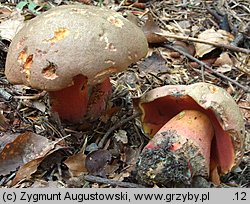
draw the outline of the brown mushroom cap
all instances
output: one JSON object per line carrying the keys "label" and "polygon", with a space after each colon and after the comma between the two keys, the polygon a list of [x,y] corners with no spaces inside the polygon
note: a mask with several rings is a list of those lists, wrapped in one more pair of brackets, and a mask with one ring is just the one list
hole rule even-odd
{"label": "brown mushroom cap", "polygon": [[[192,109],[199,110],[208,114],[212,122],[216,125],[219,123],[223,130],[227,132],[231,137],[234,148],[235,161],[232,167],[238,165],[243,155],[244,151],[245,129],[243,117],[237,105],[232,97],[223,89],[217,86],[202,82],[189,85],[170,85],[157,88],[148,92],[140,98],[139,104],[138,104],[142,112],[142,120],[145,131],[152,136],[169,120],[174,116],[183,110],[188,109]],[[214,118],[216,118],[218,122],[214,122]]]}
{"label": "brown mushroom cap", "polygon": [[111,74],[124,70],[130,65],[146,55],[148,49],[147,41],[142,31],[135,25],[117,13],[108,9],[84,5],[66,5],[54,8],[36,17],[28,22],[18,33],[14,38],[9,48],[6,64],[5,74],[10,82],[16,84],[24,84],[39,89],[50,91],[55,91],[72,85],[73,77],[79,75],[87,76],[89,84],[94,84],[100,82]]}

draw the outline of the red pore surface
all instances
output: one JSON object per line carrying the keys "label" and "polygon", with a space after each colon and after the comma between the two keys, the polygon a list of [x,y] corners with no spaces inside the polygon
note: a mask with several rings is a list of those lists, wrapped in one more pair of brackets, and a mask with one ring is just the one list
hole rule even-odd
{"label": "red pore surface", "polygon": [[197,110],[202,112],[206,114],[209,118],[213,126],[215,132],[215,136],[213,138],[211,149],[211,163],[214,164],[213,166],[217,167],[219,173],[226,173],[230,170],[234,163],[235,157],[234,153],[234,149],[231,137],[228,132],[224,131],[219,122],[213,110],[207,110],[203,108],[195,101],[189,96],[185,95],[169,95],[167,96],[158,98],[153,101],[146,103],[142,103],[141,106],[143,110],[143,123],[145,132],[153,136],[172,118],[179,113],[184,110]]}
{"label": "red pore surface", "polygon": [[85,76],[81,75],[77,75],[73,80],[73,85],[71,86],[58,91],[53,91],[49,92],[50,101],[52,109],[53,112],[57,112],[58,113],[61,120],[76,123],[80,122],[86,114],[88,101],[88,92],[87,79]]}
{"label": "red pore surface", "polygon": [[87,113],[88,118],[95,119],[98,117],[105,111],[108,99],[109,99],[112,93],[112,85],[109,78],[108,78],[99,84],[97,84],[93,87],[92,88],[92,93],[90,94]]}

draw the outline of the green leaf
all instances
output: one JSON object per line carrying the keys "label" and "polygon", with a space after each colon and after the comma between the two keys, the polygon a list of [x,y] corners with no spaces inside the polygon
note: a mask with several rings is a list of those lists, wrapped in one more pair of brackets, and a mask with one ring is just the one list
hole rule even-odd
{"label": "green leaf", "polygon": [[28,5],[28,9],[33,12],[34,12],[36,7],[37,7],[37,4],[33,3],[35,2],[30,2]]}
{"label": "green leaf", "polygon": [[30,1],[28,5],[28,8],[32,13],[37,14],[40,12],[36,11],[36,7],[39,6],[37,4],[31,1]]}
{"label": "green leaf", "polygon": [[16,5],[16,9],[17,8],[21,10],[23,10],[23,9],[28,3],[28,1],[21,1]]}

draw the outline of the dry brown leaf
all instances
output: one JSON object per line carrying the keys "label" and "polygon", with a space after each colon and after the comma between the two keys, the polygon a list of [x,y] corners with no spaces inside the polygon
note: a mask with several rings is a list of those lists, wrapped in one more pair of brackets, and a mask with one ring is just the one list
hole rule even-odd
{"label": "dry brown leaf", "polygon": [[157,52],[153,52],[151,56],[147,57],[144,61],[139,64],[138,66],[140,73],[154,73],[154,74],[166,72],[168,71],[168,69],[166,65],[166,61],[162,56],[161,54]]}
{"label": "dry brown leaf", "polygon": [[9,125],[6,118],[4,116],[1,112],[1,109],[0,111],[0,131],[6,131]]}
{"label": "dry brown leaf", "polygon": [[217,69],[218,72],[223,73],[230,72],[232,70],[232,66],[226,64],[224,65],[223,65],[218,68]]}
{"label": "dry brown leaf", "polygon": [[0,175],[2,175],[10,173],[11,171],[15,171],[18,167],[44,154],[49,149],[51,149],[51,142],[46,138],[38,135],[31,132],[26,132],[22,134],[11,134],[7,133],[2,136],[1,139],[2,150],[0,153],[0,161],[1,165],[0,170]]}
{"label": "dry brown leaf", "polygon": [[100,116],[100,121],[104,123],[107,123],[112,116],[119,112],[121,108],[117,106],[113,106],[115,107],[108,107],[104,113]]}
{"label": "dry brown leaf", "polygon": [[[229,44],[233,39],[233,35],[223,30],[219,30],[215,31],[213,28],[204,31],[198,35],[198,39],[207,41],[220,44]],[[196,51],[196,56],[201,57],[215,49],[216,47],[213,46],[208,44],[200,43],[195,43]]]}
{"label": "dry brown leaf", "polygon": [[191,55],[194,56],[195,52],[195,48],[193,44],[183,41],[180,41],[178,40],[173,43],[173,47],[178,48],[178,49],[183,51],[186,52],[186,53]]}
{"label": "dry brown leaf", "polygon": [[24,18],[19,11],[15,11],[9,16],[11,16],[8,20],[4,21],[0,24],[0,36],[5,40],[11,41],[18,31],[23,27],[24,23]]}
{"label": "dry brown leaf", "polygon": [[142,28],[143,31],[147,39],[148,43],[160,43],[167,42],[167,39],[163,36],[156,34],[157,33],[162,33],[162,31],[155,21],[154,20],[152,16],[153,15],[148,15],[148,18],[146,22]]}
{"label": "dry brown leaf", "polygon": [[126,160],[126,164],[131,165],[135,165],[137,161],[140,154],[140,150],[139,149],[135,149],[131,147],[127,147],[125,148]]}
{"label": "dry brown leaf", "polygon": [[11,185],[12,186],[16,185],[18,182],[24,179],[26,179],[30,178],[31,175],[36,172],[39,165],[42,162],[43,158],[44,157],[39,157],[41,158],[35,159],[25,164],[21,167],[20,168],[17,172],[15,178],[12,180]]}
{"label": "dry brown leaf", "polygon": [[54,153],[59,152],[57,151],[63,148],[63,147],[59,145],[57,145],[57,142],[53,142],[52,144],[50,141],[50,145],[44,148],[46,149],[40,153],[40,156],[26,163],[22,166],[20,168],[17,172],[15,177],[12,181],[11,186],[13,186],[17,184],[19,182],[23,180],[31,178],[32,174],[36,172],[38,167],[47,157],[52,155]]}
{"label": "dry brown leaf", "polygon": [[0,18],[2,19],[9,16],[11,13],[11,9],[7,7],[1,7],[0,10]]}
{"label": "dry brown leaf", "polygon": [[90,174],[101,175],[105,174],[107,172],[103,172],[105,171],[105,167],[107,164],[107,163],[111,161],[112,154],[107,150],[101,149],[92,152],[88,154],[85,161],[85,165],[87,169]]}
{"label": "dry brown leaf", "polygon": [[109,164],[105,166],[105,172],[109,177],[110,178],[114,178],[116,176],[117,172],[117,171],[120,167],[120,160],[118,159],[116,159]]}
{"label": "dry brown leaf", "polygon": [[87,173],[87,168],[85,166],[86,155],[82,152],[79,152],[67,158],[64,162],[64,164],[68,167],[70,174],[71,172],[72,177],[79,176],[83,173]]}
{"label": "dry brown leaf", "polygon": [[11,184],[14,185],[21,180],[25,178],[29,178],[31,174],[35,172],[41,161],[48,155],[55,150],[59,149],[59,144],[55,149],[57,142],[53,142],[44,137],[31,132],[26,132],[22,134],[15,134],[5,133],[0,139],[1,148],[0,157],[0,165],[1,163],[0,171],[0,175],[4,175],[16,170],[20,165],[21,167],[17,172],[16,176]]}
{"label": "dry brown leaf", "polygon": [[233,60],[232,60],[227,52],[224,52],[220,54],[220,55],[216,60],[213,65],[216,66],[221,66],[226,65],[233,66],[234,63]]}

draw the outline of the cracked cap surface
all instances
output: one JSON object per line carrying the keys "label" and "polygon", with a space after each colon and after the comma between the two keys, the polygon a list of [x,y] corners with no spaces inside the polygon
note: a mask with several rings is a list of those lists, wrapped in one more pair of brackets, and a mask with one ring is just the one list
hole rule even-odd
{"label": "cracked cap surface", "polygon": [[50,91],[55,91],[72,85],[73,76],[82,75],[88,77],[88,83],[93,84],[100,82],[111,74],[122,71],[130,65],[146,55],[148,50],[148,46],[147,41],[142,31],[135,25],[123,17],[117,12],[102,8],[84,5],[66,5],[53,8],[29,21],[17,34],[10,45],[6,61],[5,72],[7,79],[14,84],[23,84],[35,88]]}

